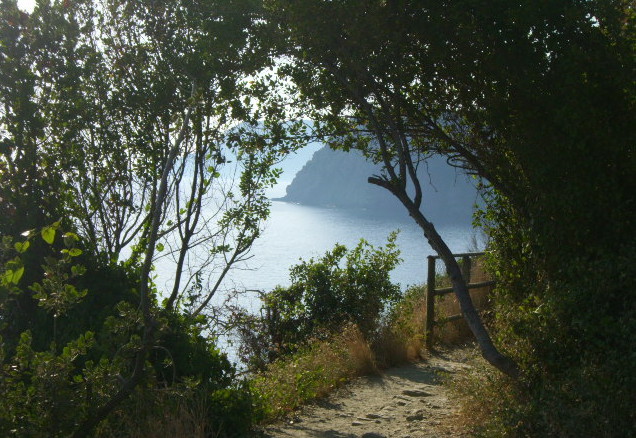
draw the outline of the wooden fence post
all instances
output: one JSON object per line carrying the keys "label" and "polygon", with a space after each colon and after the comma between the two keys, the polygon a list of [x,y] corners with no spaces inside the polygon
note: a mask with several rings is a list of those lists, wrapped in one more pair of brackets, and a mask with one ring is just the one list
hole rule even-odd
{"label": "wooden fence post", "polygon": [[425,335],[425,344],[428,351],[432,349],[433,332],[435,313],[434,305],[435,291],[435,276],[436,278],[435,266],[436,256],[428,256],[428,276],[427,280],[426,303]]}
{"label": "wooden fence post", "polygon": [[465,254],[462,258],[462,275],[467,286],[470,282],[471,278],[471,257]]}

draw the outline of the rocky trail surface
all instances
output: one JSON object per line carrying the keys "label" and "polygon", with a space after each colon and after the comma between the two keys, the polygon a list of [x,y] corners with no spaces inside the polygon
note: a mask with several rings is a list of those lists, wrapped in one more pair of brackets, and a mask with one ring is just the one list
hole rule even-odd
{"label": "rocky trail surface", "polygon": [[433,354],[425,361],[387,370],[382,375],[358,378],[328,397],[305,407],[294,416],[281,423],[268,426],[264,431],[264,437],[273,438],[301,437],[322,438],[401,438],[466,437],[470,436],[461,427],[458,416],[458,406],[450,399],[447,381],[449,376],[464,368],[471,350],[462,349]]}

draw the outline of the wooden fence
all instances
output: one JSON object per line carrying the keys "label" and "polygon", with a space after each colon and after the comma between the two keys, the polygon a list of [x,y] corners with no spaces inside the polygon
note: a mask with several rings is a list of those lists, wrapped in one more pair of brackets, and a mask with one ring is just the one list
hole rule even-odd
{"label": "wooden fence", "polygon": [[[463,318],[463,314],[451,315],[437,321],[435,319],[435,297],[445,295],[453,292],[452,286],[442,287],[437,288],[437,283],[439,278],[436,271],[436,261],[441,258],[438,256],[428,256],[428,273],[426,299],[426,319],[425,323],[426,337],[426,347],[430,350],[432,346],[434,328],[448,322],[458,320]],[[482,252],[475,252],[473,253],[467,253],[453,254],[454,257],[460,259],[459,261],[463,276],[467,284],[468,290],[487,287],[491,287],[495,285],[495,281],[491,280],[483,281],[483,278],[476,278],[481,281],[471,282],[471,277],[475,276],[476,261],[485,254]]]}

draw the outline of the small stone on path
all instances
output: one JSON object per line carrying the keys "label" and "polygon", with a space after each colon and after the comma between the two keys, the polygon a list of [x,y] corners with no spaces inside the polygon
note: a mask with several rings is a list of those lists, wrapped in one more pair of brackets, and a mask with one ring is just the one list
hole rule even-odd
{"label": "small stone on path", "polygon": [[417,410],[419,411],[415,411],[409,415],[406,416],[406,420],[409,421],[418,421],[423,419],[424,417],[423,411],[421,410]]}
{"label": "small stone on path", "polygon": [[456,372],[456,370],[452,368],[448,367],[437,366],[433,366],[429,368],[431,369],[431,370],[438,373],[445,373],[452,374]]}
{"label": "small stone on path", "polygon": [[402,391],[402,394],[413,397],[426,397],[431,395],[431,394],[425,391],[419,390],[411,390],[407,389]]}
{"label": "small stone on path", "polygon": [[366,418],[373,419],[378,419],[383,418],[382,416],[377,414],[371,413],[367,414],[366,413]]}

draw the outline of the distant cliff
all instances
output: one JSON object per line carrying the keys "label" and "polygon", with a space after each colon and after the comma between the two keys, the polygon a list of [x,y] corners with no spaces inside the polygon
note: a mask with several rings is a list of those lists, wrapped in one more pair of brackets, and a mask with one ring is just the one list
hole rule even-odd
{"label": "distant cliff", "polygon": [[[315,152],[313,156],[297,174],[286,190],[286,195],[278,200],[308,205],[342,208],[367,209],[370,214],[407,216],[405,208],[385,189],[369,184],[367,180],[369,176],[379,173],[380,167],[366,161],[360,152],[356,151],[347,152],[337,151],[324,147]],[[436,157],[430,159],[427,165],[422,164],[418,172],[424,193],[423,198],[423,210],[434,222],[453,223],[465,223],[470,222],[473,206],[477,200],[477,192],[467,177],[447,164],[444,159]]]}

